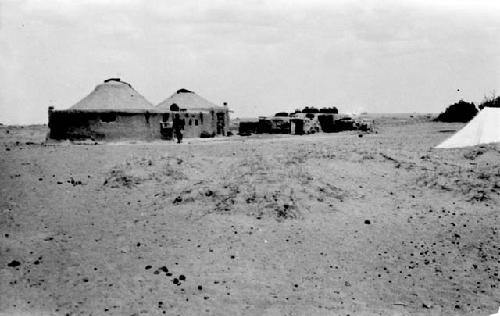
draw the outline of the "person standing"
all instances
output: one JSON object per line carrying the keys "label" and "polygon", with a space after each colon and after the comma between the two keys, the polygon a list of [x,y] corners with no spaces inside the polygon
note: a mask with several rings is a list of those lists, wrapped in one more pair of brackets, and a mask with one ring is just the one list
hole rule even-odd
{"label": "person standing", "polygon": [[183,136],[182,131],[184,128],[184,123],[185,125],[184,119],[181,119],[179,114],[175,114],[175,116],[173,122],[173,128],[177,139],[177,143],[181,143],[182,141]]}

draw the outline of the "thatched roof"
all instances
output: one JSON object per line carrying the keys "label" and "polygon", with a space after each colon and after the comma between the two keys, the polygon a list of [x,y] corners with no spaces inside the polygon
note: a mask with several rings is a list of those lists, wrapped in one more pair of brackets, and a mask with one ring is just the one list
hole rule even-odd
{"label": "thatched roof", "polygon": [[119,78],[112,78],[104,81],[104,83],[97,85],[94,90],[90,94],[74,105],[69,109],[76,110],[108,110],[131,109],[150,109],[154,106],[148,101],[129,84],[120,80]]}
{"label": "thatched roof", "polygon": [[157,105],[156,108],[161,109],[169,109],[175,103],[180,109],[195,110],[211,109],[212,108],[221,109],[225,109],[225,107],[217,105],[209,101],[198,95],[194,92],[186,89],[179,89],[172,95],[168,98]]}

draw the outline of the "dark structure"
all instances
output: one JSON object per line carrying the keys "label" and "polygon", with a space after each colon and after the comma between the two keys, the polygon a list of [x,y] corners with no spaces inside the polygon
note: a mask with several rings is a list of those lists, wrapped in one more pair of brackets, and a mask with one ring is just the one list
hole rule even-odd
{"label": "dark structure", "polygon": [[350,130],[359,130],[368,131],[372,128],[370,122],[361,121],[357,122],[347,115],[338,114],[338,109],[335,107],[318,109],[313,107],[306,107],[303,109],[297,109],[294,113],[280,112],[271,117],[259,117],[258,122],[252,121],[241,121],[239,127],[239,134],[245,136],[253,134],[296,134],[294,135],[310,134],[322,132],[329,133]]}
{"label": "dark structure", "polygon": [[257,121],[243,121],[239,123],[238,131],[239,135],[244,136],[248,136],[252,134],[256,134],[258,131],[259,122]]}

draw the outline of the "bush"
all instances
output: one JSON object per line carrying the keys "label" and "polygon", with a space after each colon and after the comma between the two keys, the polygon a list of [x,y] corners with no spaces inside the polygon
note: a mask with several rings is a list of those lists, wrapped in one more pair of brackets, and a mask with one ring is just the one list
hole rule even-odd
{"label": "bush", "polygon": [[500,96],[495,97],[494,94],[490,97],[485,97],[481,104],[479,105],[479,109],[481,109],[481,110],[485,107],[492,107],[499,108],[500,106]]}
{"label": "bush", "polygon": [[287,117],[290,115],[286,112],[279,112],[274,115],[277,117]]}
{"label": "bush", "polygon": [[476,115],[478,111],[474,103],[471,103],[460,100],[460,101],[447,107],[444,113],[439,114],[435,121],[448,122],[462,122],[464,123],[469,121]]}
{"label": "bush", "polygon": [[321,112],[316,108],[314,107],[310,107],[306,106],[302,111],[302,113],[317,113]]}
{"label": "bush", "polygon": [[320,109],[320,113],[329,113],[338,114],[338,109],[336,107],[333,107],[329,108],[322,108]]}

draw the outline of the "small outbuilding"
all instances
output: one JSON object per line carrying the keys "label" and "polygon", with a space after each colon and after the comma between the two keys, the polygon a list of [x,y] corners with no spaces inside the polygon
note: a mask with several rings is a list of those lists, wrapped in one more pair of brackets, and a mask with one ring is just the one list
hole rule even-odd
{"label": "small outbuilding", "polygon": [[179,114],[186,122],[186,137],[198,137],[202,134],[208,136],[213,136],[218,135],[227,136],[229,129],[229,110],[225,102],[222,107],[215,104],[198,95],[194,92],[186,89],[179,89],[168,98],[157,105],[155,109],[159,111],[183,112]]}

